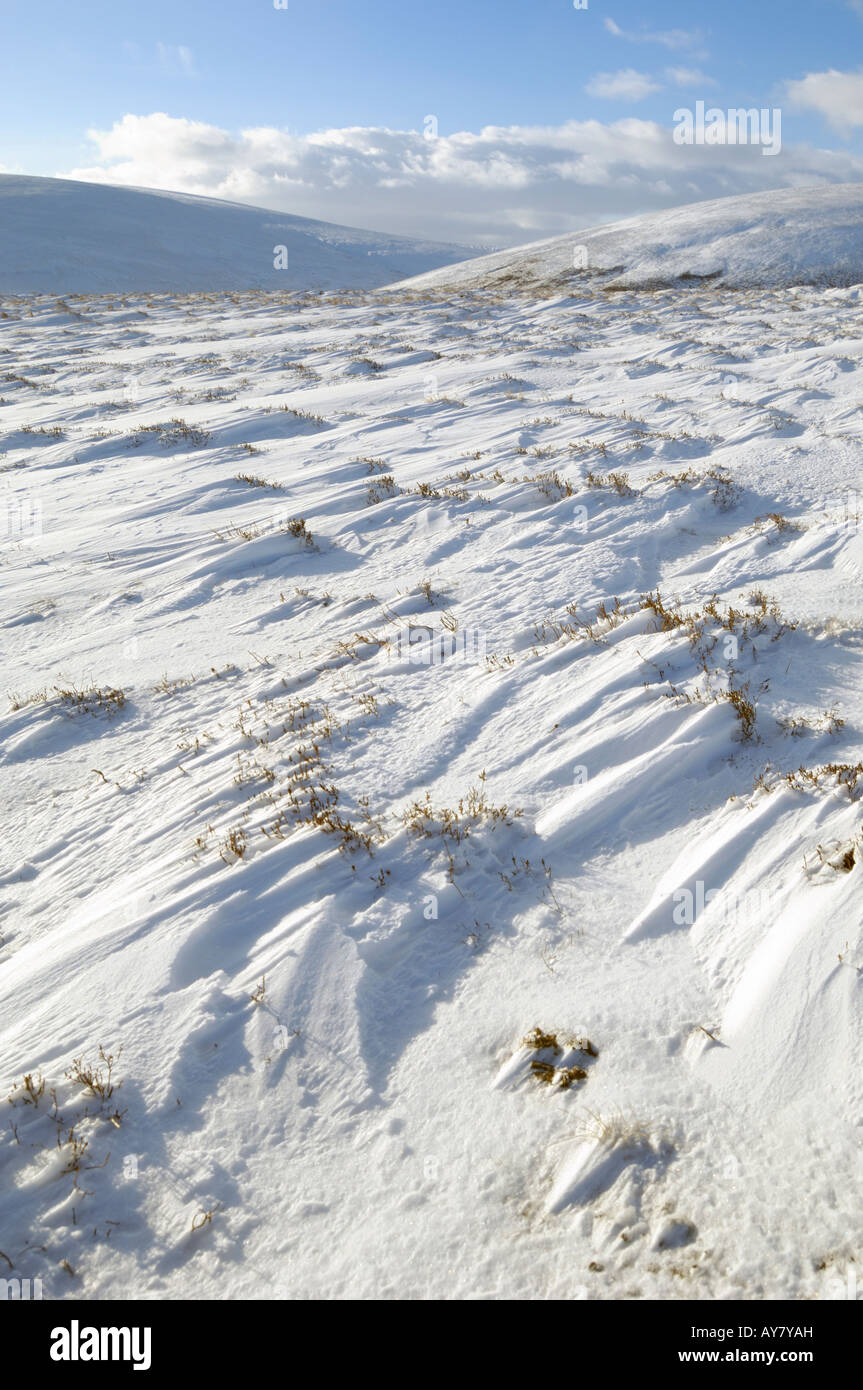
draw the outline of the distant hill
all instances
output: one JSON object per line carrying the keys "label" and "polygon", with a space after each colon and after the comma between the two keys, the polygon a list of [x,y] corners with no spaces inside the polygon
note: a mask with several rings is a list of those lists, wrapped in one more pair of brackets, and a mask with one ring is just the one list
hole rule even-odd
{"label": "distant hill", "polygon": [[[0,293],[172,292],[264,288],[314,289],[371,288],[465,259],[471,249],[355,229],[228,202],[174,193],[30,176],[0,175]],[[275,246],[287,247],[288,269],[274,269]]]}

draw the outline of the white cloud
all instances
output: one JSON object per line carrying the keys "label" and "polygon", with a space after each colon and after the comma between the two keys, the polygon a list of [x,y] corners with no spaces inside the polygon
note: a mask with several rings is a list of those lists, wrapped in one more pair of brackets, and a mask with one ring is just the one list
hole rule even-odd
{"label": "white cloud", "polygon": [[703,36],[700,30],[689,31],[680,29],[657,31],[646,30],[640,31],[623,30],[612,18],[604,18],[605,29],[615,36],[631,42],[659,44],[673,50],[684,50],[693,48],[703,42]]}
{"label": "white cloud", "polygon": [[714,88],[719,85],[714,79],[699,69],[675,66],[665,68],[664,74],[668,82],[679,87],[696,88]]}
{"label": "white cloud", "polygon": [[792,105],[815,110],[824,116],[836,130],[845,131],[863,124],[863,73],[844,73],[834,70],[819,73],[811,73],[802,79],[787,84],[787,98]]}
{"label": "white cloud", "polygon": [[586,84],[586,92],[595,97],[638,101],[660,90],[661,86],[648,75],[630,68],[620,70],[614,73],[599,73]]}
{"label": "white cloud", "polygon": [[356,127],[297,135],[269,126],[232,133],[204,123],[158,114],[125,116],[108,131],[90,131],[97,153],[89,167],[62,172],[60,176],[122,185],[169,189],[269,207],[278,211],[394,233],[484,245],[516,243],[693,201],[768,188],[841,181],[863,181],[863,159],[843,152],[785,147],[775,159],[764,160],[757,146],[675,146],[671,127],[633,117],[609,123],[593,120],[550,126],[489,127],[426,139],[421,132]]}

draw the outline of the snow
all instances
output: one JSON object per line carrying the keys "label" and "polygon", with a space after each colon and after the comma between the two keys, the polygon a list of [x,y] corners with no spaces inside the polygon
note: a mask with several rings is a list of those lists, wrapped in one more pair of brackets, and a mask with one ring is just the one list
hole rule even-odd
{"label": "snow", "polygon": [[748,288],[812,284],[849,286],[863,282],[863,184],[838,184],[722,198],[641,216],[476,258],[469,263],[429,272],[413,279],[412,286],[431,290],[453,285],[463,290],[497,287],[506,292],[559,288],[588,279],[610,288],[654,288],[698,279],[720,286]]}
{"label": "snow", "polygon": [[[470,249],[359,230],[219,200],[174,193],[0,173],[0,294],[184,292],[255,289],[312,289],[371,288],[471,256]],[[276,248],[287,249],[287,267],[276,269]]]}
{"label": "snow", "polygon": [[1,636],[0,764],[6,813],[0,892],[0,1097],[10,1096],[0,1143],[0,1248],[16,1278],[41,1278],[49,1298],[843,1298],[861,1255],[861,810],[863,607],[859,513],[863,336],[861,286],[606,292],[588,278],[564,293],[434,292],[0,297]]}

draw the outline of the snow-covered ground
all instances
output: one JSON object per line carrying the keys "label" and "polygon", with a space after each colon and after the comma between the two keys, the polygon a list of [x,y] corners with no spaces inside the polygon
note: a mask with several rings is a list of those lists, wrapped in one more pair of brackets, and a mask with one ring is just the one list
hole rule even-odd
{"label": "snow-covered ground", "polygon": [[858,524],[863,391],[862,288],[607,293],[591,287],[545,298],[407,291],[321,298],[267,294],[1,299],[0,473],[5,531],[0,596],[4,848],[0,895],[0,1050],[5,1114],[0,1151],[0,1249],[18,1277],[42,1278],[48,1297],[839,1298],[860,1262],[863,1109],[860,744],[863,721],[863,538]]}
{"label": "snow-covered ground", "polygon": [[371,288],[463,259],[472,253],[466,248],[361,230],[219,200],[174,193],[0,173],[0,294],[59,293],[185,292],[268,288],[273,290]]}
{"label": "snow-covered ground", "polygon": [[477,258],[467,263],[430,272],[415,278],[415,288],[436,290],[456,286],[464,291],[493,288],[508,293],[562,288],[570,283],[599,282],[606,288],[655,288],[702,281],[716,287],[773,288],[804,283],[848,287],[863,281],[863,184],[839,184],[722,198],[637,217]]}

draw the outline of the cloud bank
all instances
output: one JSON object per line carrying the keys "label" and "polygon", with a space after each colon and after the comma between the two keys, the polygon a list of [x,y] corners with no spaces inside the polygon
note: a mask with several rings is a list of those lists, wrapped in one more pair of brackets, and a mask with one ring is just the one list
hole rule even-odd
{"label": "cloud bank", "polygon": [[[797,187],[826,182],[863,181],[863,159],[849,153],[786,146],[778,157],[765,161],[757,147],[682,147],[674,144],[671,127],[640,119],[573,121],[557,126],[511,126],[427,137],[423,132],[355,127],[297,135],[281,128],[259,127],[232,133],[201,122],[156,113],[124,116],[110,130],[89,132],[97,153],[92,164],[59,175],[87,181],[179,191],[269,207],[279,211],[395,233],[482,246],[506,246],[693,201],[777,187]],[[821,89],[804,85],[798,97],[813,101]]]}

